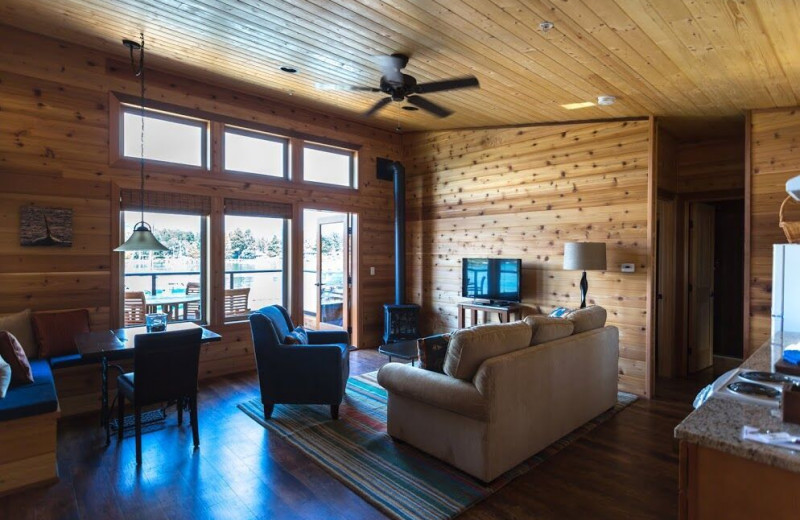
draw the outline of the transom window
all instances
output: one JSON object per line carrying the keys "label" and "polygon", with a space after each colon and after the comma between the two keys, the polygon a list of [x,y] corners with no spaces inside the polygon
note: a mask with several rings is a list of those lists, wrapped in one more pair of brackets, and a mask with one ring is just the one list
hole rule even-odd
{"label": "transom window", "polygon": [[353,151],[315,144],[306,143],[303,148],[303,179],[307,181],[356,188],[355,170],[355,155]]}
{"label": "transom window", "polygon": [[147,109],[144,113],[144,133],[142,133],[142,123],[141,108],[129,105],[122,105],[122,155],[127,158],[139,159],[141,155],[142,134],[144,137],[144,159],[205,168],[207,164],[207,131],[208,123],[205,121]]}
{"label": "transom window", "polygon": [[287,178],[289,143],[288,139],[240,128],[226,126],[224,134],[224,167],[225,171],[250,173],[269,176]]}

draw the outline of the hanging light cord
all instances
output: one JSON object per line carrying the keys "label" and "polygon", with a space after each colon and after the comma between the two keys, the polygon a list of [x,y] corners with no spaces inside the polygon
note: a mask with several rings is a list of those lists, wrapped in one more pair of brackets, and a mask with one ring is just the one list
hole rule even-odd
{"label": "hanging light cord", "polygon": [[145,125],[145,86],[144,63],[144,45],[145,45],[143,33],[140,33],[141,43],[139,47],[139,61],[137,66],[134,57],[134,47],[130,46],[130,56],[132,69],[136,77],[140,78],[140,117],[141,121],[140,136],[140,200],[141,219],[139,224],[145,224],[144,219],[144,185],[145,179],[144,175],[145,159],[144,151],[145,147],[144,137]]}

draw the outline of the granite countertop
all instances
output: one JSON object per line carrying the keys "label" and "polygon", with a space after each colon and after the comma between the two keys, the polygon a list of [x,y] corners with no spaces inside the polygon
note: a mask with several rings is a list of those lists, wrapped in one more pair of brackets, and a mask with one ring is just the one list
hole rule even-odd
{"label": "granite countertop", "polygon": [[[722,397],[713,396],[689,415],[675,428],[674,435],[678,439],[761,463],[800,473],[800,446],[795,450],[780,448],[741,439],[741,432],[744,425],[776,431],[785,431],[793,435],[800,436],[800,425],[782,422],[780,409]],[[767,342],[740,366],[745,369],[767,371],[771,372],[775,361],[779,359],[783,344],[800,341],[800,335],[788,335]]]}

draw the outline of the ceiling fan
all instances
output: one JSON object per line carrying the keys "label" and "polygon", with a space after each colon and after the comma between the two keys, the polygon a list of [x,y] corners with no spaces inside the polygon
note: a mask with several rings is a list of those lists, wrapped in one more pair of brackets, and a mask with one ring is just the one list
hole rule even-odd
{"label": "ceiling fan", "polygon": [[354,86],[348,88],[349,90],[385,93],[389,96],[378,100],[363,116],[370,117],[393,101],[400,102],[405,99],[412,105],[442,118],[452,115],[452,111],[429,100],[419,95],[457,89],[479,87],[478,79],[473,76],[450,79],[419,84],[414,77],[400,71],[406,67],[409,57],[402,54],[393,54],[389,56],[379,56],[375,58],[381,69],[382,75],[379,88]]}

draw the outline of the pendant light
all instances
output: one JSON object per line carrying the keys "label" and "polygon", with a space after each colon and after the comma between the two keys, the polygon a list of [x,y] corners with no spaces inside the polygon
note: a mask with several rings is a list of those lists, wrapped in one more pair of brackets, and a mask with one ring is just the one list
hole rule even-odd
{"label": "pendant light", "polygon": [[[144,186],[145,178],[144,169],[145,165],[144,148],[145,101],[144,57],[144,37],[141,33],[141,43],[123,38],[123,44],[130,50],[131,65],[135,75],[140,78],[140,116],[141,120],[140,177],[140,200],[141,220],[135,225],[132,233],[128,240],[114,250],[115,252],[138,251],[168,251],[169,248],[160,243],[153,234],[150,225],[144,221],[144,207],[145,193]],[[137,67],[134,57],[134,50],[139,50],[139,62]]]}

